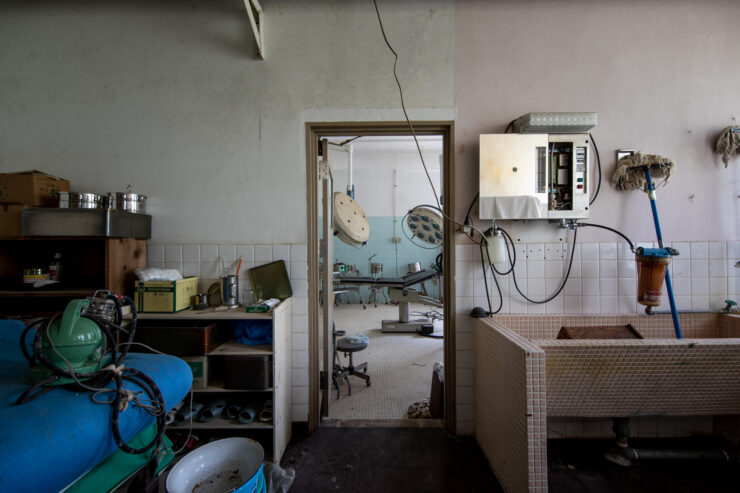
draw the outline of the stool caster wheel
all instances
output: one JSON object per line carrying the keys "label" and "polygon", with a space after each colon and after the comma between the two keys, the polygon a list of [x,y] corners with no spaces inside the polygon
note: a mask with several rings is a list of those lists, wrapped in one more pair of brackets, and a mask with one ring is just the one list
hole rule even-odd
{"label": "stool caster wheel", "polygon": [[367,308],[364,304],[363,307],[363,309],[366,309]]}
{"label": "stool caster wheel", "polygon": [[366,383],[367,387],[370,387],[371,385],[371,381],[369,380],[368,379]]}

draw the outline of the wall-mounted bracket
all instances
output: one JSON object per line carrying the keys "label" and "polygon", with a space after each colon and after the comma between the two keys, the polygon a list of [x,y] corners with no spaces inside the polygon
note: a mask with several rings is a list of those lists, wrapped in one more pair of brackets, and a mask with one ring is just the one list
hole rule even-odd
{"label": "wall-mounted bracket", "polygon": [[263,60],[265,59],[264,35],[264,15],[258,0],[243,0],[247,11],[254,36],[257,50],[256,51],[256,55]]}

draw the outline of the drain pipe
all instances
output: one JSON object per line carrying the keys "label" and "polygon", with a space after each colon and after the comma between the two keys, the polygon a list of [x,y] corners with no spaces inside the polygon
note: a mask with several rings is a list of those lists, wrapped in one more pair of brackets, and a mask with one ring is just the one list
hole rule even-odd
{"label": "drain pipe", "polygon": [[633,448],[629,446],[629,418],[613,418],[613,430],[616,435],[616,448],[605,453],[604,457],[613,463],[627,467],[632,465],[636,460],[696,460],[733,463],[740,462],[740,457],[734,452],[726,450],[697,450]]}

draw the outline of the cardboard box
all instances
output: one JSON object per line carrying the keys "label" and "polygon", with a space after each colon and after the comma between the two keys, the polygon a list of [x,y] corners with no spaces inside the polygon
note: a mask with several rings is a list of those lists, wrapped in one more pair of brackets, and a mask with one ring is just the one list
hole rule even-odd
{"label": "cardboard box", "polygon": [[0,204],[0,236],[21,236],[21,211],[27,206],[24,204]]}
{"label": "cardboard box", "polygon": [[138,281],[135,282],[135,294],[134,298],[137,311],[144,313],[167,313],[178,312],[191,307],[192,298],[198,293],[198,277],[194,276],[177,281],[148,281],[144,282]]}
{"label": "cardboard box", "polygon": [[207,387],[208,373],[208,358],[204,356],[200,356],[196,357],[181,357],[191,368],[193,375],[192,389],[203,389]]}
{"label": "cardboard box", "polygon": [[70,191],[70,182],[66,180],[35,170],[0,174],[0,203],[6,203],[27,204],[31,206],[58,207],[60,191]]}

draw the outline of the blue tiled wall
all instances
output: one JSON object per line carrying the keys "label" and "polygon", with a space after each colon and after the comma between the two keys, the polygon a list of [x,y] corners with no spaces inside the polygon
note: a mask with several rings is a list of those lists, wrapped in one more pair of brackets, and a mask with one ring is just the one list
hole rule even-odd
{"label": "blue tiled wall", "polygon": [[[403,240],[395,245],[392,241],[394,217],[369,217],[370,229],[370,235],[368,243],[359,249],[348,245],[339,240],[334,240],[334,262],[338,262],[355,265],[362,275],[370,275],[368,258],[374,254],[377,256],[371,262],[383,264],[383,277],[394,277],[406,275],[408,271],[408,264],[414,262],[420,262],[422,269],[431,269],[437,256],[442,252],[441,246],[437,248],[425,249],[415,245],[404,235],[401,226],[401,217],[397,217],[396,230],[396,235]],[[427,281],[425,285],[428,293],[431,297],[439,298],[439,289],[434,281]],[[364,285],[361,289],[366,301],[370,289]],[[349,293],[350,299],[353,303],[358,301],[356,295]],[[421,286],[417,285],[413,287],[418,290]]]}

